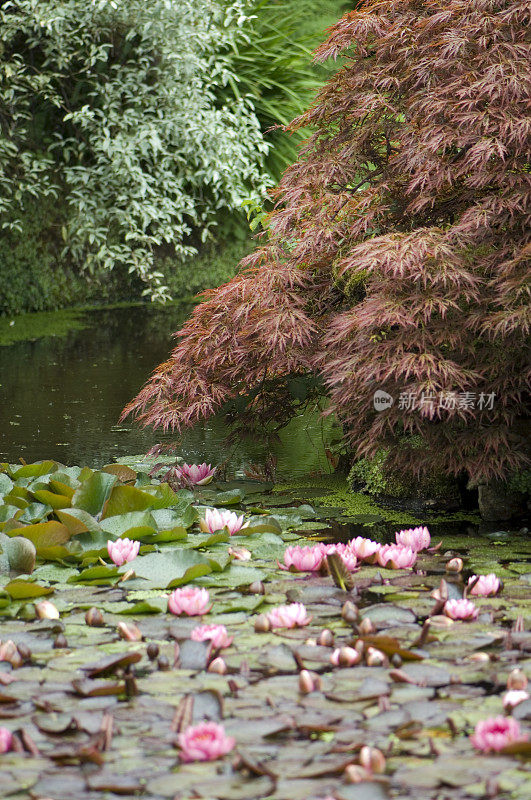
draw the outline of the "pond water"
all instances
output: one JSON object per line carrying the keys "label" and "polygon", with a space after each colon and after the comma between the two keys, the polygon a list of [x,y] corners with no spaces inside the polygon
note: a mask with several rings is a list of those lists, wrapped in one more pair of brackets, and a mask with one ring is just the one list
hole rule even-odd
{"label": "pond water", "polygon": [[[98,467],[127,454],[142,453],[158,442],[177,442],[176,437],[142,429],[132,422],[118,424],[120,412],[129,400],[135,395],[157,365],[168,357],[172,347],[171,334],[177,330],[191,310],[191,306],[183,304],[163,307],[137,306],[115,309],[97,309],[83,314],[81,320],[86,327],[61,337],[51,336],[0,347],[0,461],[17,462],[21,457],[30,462],[50,457],[67,464],[85,464]],[[278,475],[297,476],[316,470],[330,471],[322,442],[327,429],[316,414],[294,420],[284,432],[274,454],[278,459]],[[266,452],[259,443],[244,442],[232,453],[224,443],[226,429],[219,418],[184,433],[176,451],[188,461],[220,463],[230,455],[230,463],[236,475],[241,475],[245,466],[263,461]]]}

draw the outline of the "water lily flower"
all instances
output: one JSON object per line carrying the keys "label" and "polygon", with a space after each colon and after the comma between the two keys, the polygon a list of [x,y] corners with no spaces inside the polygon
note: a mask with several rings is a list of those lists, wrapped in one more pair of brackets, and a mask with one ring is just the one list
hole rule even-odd
{"label": "water lily flower", "polygon": [[361,537],[357,537],[354,539],[349,541],[348,544],[349,548],[354,552],[358,559],[368,561],[374,563],[377,554],[381,546],[379,543],[369,539]]}
{"label": "water lily flower", "polygon": [[327,545],[325,551],[327,555],[331,553],[337,553],[342,559],[344,564],[348,571],[353,571],[358,569],[357,557],[354,549],[347,544],[340,543],[336,544]]}
{"label": "water lily flower", "polygon": [[206,614],[211,608],[209,592],[205,588],[189,587],[179,588],[173,591],[168,598],[168,611],[176,615],[185,614],[189,616],[194,616]]}
{"label": "water lily flower", "polygon": [[287,547],[284,553],[284,566],[279,564],[282,569],[293,569],[297,571],[304,571],[313,572],[319,570],[326,552],[321,544],[311,546],[291,546]]}
{"label": "water lily flower", "polygon": [[205,641],[210,640],[215,649],[219,649],[229,647],[233,641],[233,637],[229,637],[226,627],[221,624],[206,624],[194,628],[191,633],[191,638],[195,641]]}
{"label": "water lily flower", "polygon": [[474,747],[482,752],[499,751],[511,743],[527,741],[527,735],[521,733],[518,722],[514,718],[501,716],[492,717],[479,721],[476,726],[471,741]]}
{"label": "water lily flower", "polygon": [[530,696],[528,692],[524,690],[508,690],[504,695],[502,700],[504,709],[510,711],[522,702],[529,699]]}
{"label": "water lily flower", "polygon": [[216,722],[205,722],[186,728],[178,737],[178,743],[181,751],[180,757],[183,762],[202,761],[213,761],[230,752],[235,747],[235,739],[226,735],[224,727]]}
{"label": "water lily flower", "polygon": [[133,541],[127,538],[122,538],[114,541],[108,540],[107,545],[107,549],[110,557],[116,566],[121,566],[125,563],[134,560],[137,556],[139,551],[140,543],[139,541]]}
{"label": "water lily flower", "polygon": [[417,557],[417,552],[411,548],[398,545],[385,545],[380,547],[377,556],[378,563],[383,567],[394,569],[410,568],[415,564]]}
{"label": "water lily flower", "polygon": [[454,620],[458,620],[477,619],[479,612],[479,610],[474,603],[466,599],[453,599],[446,602],[443,610],[445,615]]}
{"label": "water lily flower", "polygon": [[217,468],[212,468],[210,464],[203,463],[198,465],[194,464],[185,464],[178,465],[174,468],[176,480],[184,486],[197,485],[205,485],[211,482]]}
{"label": "water lily flower", "polygon": [[311,620],[311,616],[308,617],[305,606],[301,603],[290,603],[292,604],[280,606],[270,610],[266,615],[267,620],[271,628],[288,628],[301,627],[307,625]]}
{"label": "water lily flower", "polygon": [[474,596],[483,597],[493,596],[497,594],[501,585],[500,579],[493,573],[478,576],[472,575],[468,581],[468,586],[474,583],[474,585],[469,590],[469,594]]}
{"label": "water lily flower", "polygon": [[428,548],[430,544],[431,540],[430,534],[428,528],[424,526],[419,526],[419,527],[402,530],[399,532],[395,533],[396,543],[402,546],[408,547],[416,551]]}
{"label": "water lily flower", "polygon": [[205,514],[205,518],[200,520],[199,524],[202,531],[206,533],[214,533],[227,528],[231,536],[247,526],[247,522],[244,526],[244,514],[239,516],[234,512],[225,509],[221,511],[217,509],[206,509]]}
{"label": "water lily flower", "polygon": [[4,727],[0,727],[0,753],[5,753],[9,751],[12,747],[13,739],[11,731]]}

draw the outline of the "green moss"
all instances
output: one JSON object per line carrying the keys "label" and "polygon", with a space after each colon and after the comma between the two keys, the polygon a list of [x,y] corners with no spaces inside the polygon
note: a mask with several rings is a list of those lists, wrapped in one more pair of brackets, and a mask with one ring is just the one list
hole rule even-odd
{"label": "green moss", "polygon": [[73,330],[80,330],[86,327],[82,319],[83,315],[80,310],[62,310],[22,314],[17,316],[0,318],[0,346],[10,345],[18,341],[31,340],[48,336],[64,336]]}
{"label": "green moss", "polygon": [[317,496],[312,492],[312,497],[307,500],[311,504],[315,498],[319,506],[327,507],[342,508],[344,515],[349,516],[366,514],[379,515],[384,521],[401,525],[418,525],[423,521],[408,513],[380,507],[367,495],[350,491],[346,476],[335,473],[335,474],[316,477],[309,476],[296,481],[276,485],[274,491],[291,491],[295,489],[301,489],[301,495],[304,496],[304,487],[318,488],[323,487],[323,496]]}

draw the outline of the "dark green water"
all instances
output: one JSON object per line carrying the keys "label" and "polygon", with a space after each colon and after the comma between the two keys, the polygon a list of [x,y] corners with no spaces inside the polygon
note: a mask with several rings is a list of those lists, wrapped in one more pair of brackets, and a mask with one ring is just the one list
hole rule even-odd
{"label": "dark green water", "polygon": [[[0,347],[0,460],[15,462],[21,457],[29,462],[50,457],[67,464],[101,466],[123,455],[142,453],[158,442],[175,442],[177,437],[141,429],[133,423],[117,424],[121,410],[138,391],[156,366],[168,357],[173,346],[171,334],[178,329],[190,310],[190,305],[153,308],[149,306],[90,311],[82,318],[87,327],[60,337],[51,336]],[[283,434],[283,441],[276,449],[279,476],[297,476],[318,469],[328,470],[322,439],[323,433],[321,421],[316,417],[294,420]],[[225,429],[221,421],[215,419],[188,432],[183,436],[177,451],[189,461],[220,463],[231,454],[224,442]],[[238,475],[246,465],[260,462],[264,456],[264,448],[256,443],[244,443],[231,455],[231,464]]]}

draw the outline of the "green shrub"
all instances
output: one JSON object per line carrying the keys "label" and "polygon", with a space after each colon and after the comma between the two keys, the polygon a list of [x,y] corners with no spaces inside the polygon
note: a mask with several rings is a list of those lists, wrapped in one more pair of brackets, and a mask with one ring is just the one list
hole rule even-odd
{"label": "green shrub", "polygon": [[[220,100],[220,89],[235,78],[221,53],[234,45],[248,22],[244,0],[98,0],[8,0],[0,6],[0,206],[4,230],[21,231],[32,198],[41,204],[47,197],[66,204],[67,212],[60,228],[63,243],[61,257],[95,277],[124,265],[145,283],[145,293],[158,300],[168,295],[153,261],[153,249],[168,244],[183,260],[195,251],[186,239],[194,227],[205,236],[222,208],[235,209],[249,195],[262,198],[269,181],[262,165],[267,148],[249,98]],[[38,286],[32,301],[40,304]]]}

